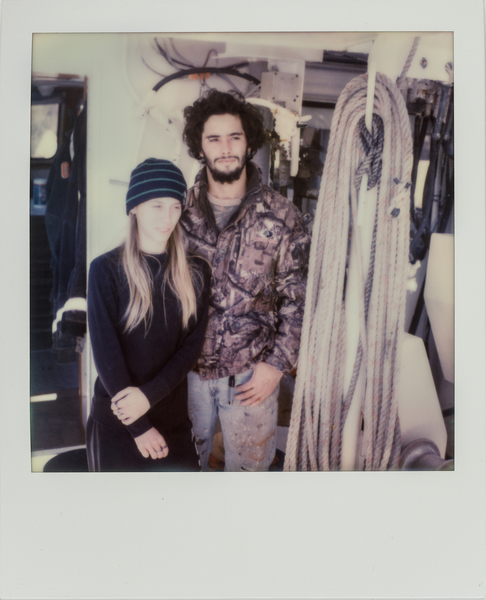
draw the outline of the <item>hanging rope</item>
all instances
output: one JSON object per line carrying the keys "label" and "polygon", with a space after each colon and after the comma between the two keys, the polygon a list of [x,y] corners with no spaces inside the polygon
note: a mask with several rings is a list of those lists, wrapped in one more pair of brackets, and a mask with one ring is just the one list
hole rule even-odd
{"label": "hanging rope", "polygon": [[[376,79],[372,133],[368,133],[364,124],[367,89],[367,75],[358,76],[348,84],[339,98],[333,118],[329,145],[313,229],[306,300],[298,369],[284,470],[339,470],[341,465],[342,434],[347,412],[352,401],[360,368],[365,369],[366,387],[361,407],[364,424],[365,470],[383,470],[397,467],[400,453],[400,432],[398,420],[397,390],[404,325],[405,291],[408,265],[410,176],[412,164],[412,143],[409,119],[403,98],[395,83],[379,72]],[[350,235],[354,236],[359,286],[359,343],[348,393],[344,398],[345,324],[345,279]],[[361,240],[357,219],[359,189],[363,173],[369,173],[368,189],[378,185],[378,196],[369,268],[365,274],[360,254]]]}
{"label": "hanging rope", "polygon": [[415,36],[412,46],[406,61],[402,70],[401,75],[397,79],[396,83],[398,88],[400,88],[404,81],[409,70],[417,49],[418,45],[420,41],[420,36]]}

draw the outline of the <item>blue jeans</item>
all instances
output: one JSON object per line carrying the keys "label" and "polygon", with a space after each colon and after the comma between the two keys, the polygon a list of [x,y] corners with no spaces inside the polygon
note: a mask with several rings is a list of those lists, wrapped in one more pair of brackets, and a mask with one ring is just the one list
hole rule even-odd
{"label": "blue jeans", "polygon": [[279,385],[273,393],[257,406],[241,406],[240,401],[235,398],[236,387],[248,381],[254,373],[251,369],[235,376],[235,387],[229,387],[229,377],[213,380],[201,380],[197,373],[191,372],[188,376],[188,398],[189,416],[192,422],[195,439],[201,465],[203,471],[209,471],[208,461],[212,449],[215,426],[219,415],[224,440],[225,460],[225,471],[267,471],[275,456]]}

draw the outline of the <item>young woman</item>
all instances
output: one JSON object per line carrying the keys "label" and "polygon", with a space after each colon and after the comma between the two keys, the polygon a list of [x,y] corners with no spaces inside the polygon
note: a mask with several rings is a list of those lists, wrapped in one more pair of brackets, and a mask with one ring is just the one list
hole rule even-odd
{"label": "young woman", "polygon": [[87,429],[87,452],[90,471],[176,471],[199,470],[199,463],[192,436],[192,426],[188,417],[186,376],[195,364],[203,344],[207,317],[210,269],[203,259],[186,255],[178,222],[184,206],[187,188],[184,178],[178,167],[166,160],[148,159],[132,170],[127,197],[126,210],[130,220],[127,240],[123,245],[95,259],[90,266],[88,292],[88,319],[91,344],[98,374]]}

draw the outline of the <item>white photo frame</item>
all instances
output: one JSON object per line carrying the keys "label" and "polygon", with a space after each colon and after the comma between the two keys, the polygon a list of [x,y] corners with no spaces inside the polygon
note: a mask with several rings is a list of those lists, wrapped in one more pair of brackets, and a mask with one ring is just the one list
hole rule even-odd
{"label": "white photo frame", "polygon": [[[352,1],[305,0],[299,4],[250,1],[233,6],[225,2],[134,0],[3,0],[1,17],[0,58],[0,182],[2,202],[2,309],[0,492],[1,496],[0,597],[7,599],[54,598],[300,598],[486,598],[485,489],[485,351],[484,36],[483,2],[479,1],[408,0],[405,4],[378,0]],[[456,455],[454,472],[374,473],[312,473],[224,474],[162,474],[158,477],[140,474],[31,474],[28,387],[28,218],[30,75],[32,34],[36,32],[96,32],[153,31],[453,31],[455,39],[456,133]]]}

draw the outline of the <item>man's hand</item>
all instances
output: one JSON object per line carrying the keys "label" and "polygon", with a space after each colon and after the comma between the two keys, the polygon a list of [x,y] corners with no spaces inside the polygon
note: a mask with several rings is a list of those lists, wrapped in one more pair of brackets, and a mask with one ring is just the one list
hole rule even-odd
{"label": "man's hand", "polygon": [[139,388],[133,387],[128,387],[118,392],[112,399],[111,408],[116,417],[126,425],[129,425],[133,423],[150,409],[150,404],[147,398]]}
{"label": "man's hand", "polygon": [[163,436],[153,427],[147,431],[134,439],[140,452],[144,458],[148,458],[149,456],[153,459],[164,458],[168,455],[169,451]]}
{"label": "man's hand", "polygon": [[253,374],[250,380],[236,388],[238,392],[236,398],[241,401],[241,406],[256,406],[265,400],[276,388],[283,374],[271,365],[262,361],[253,367]]}

